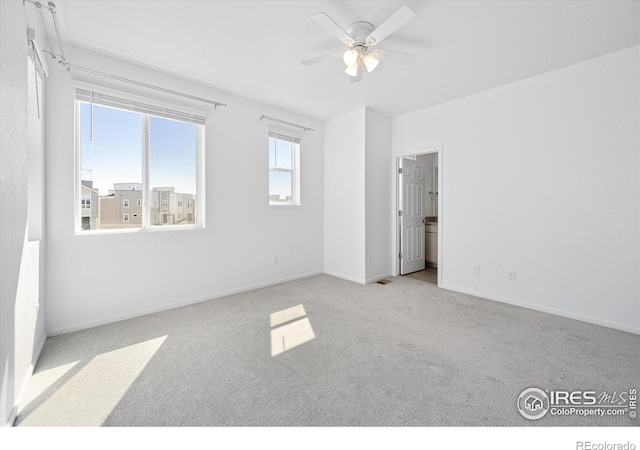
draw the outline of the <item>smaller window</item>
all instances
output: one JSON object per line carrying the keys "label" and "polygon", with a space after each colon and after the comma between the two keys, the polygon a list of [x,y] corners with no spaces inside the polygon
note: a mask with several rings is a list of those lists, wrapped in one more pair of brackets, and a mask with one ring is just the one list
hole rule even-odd
{"label": "smaller window", "polygon": [[138,218],[138,214],[135,213],[133,214],[132,215],[133,218]]}
{"label": "smaller window", "polygon": [[163,210],[167,210],[168,208],[168,200],[162,200],[162,208]]}
{"label": "smaller window", "polygon": [[137,199],[137,205],[139,208],[142,204],[142,200],[141,199]]}
{"label": "smaller window", "polygon": [[187,204],[187,208],[188,210],[192,210],[193,206],[193,202],[192,201],[188,201]]}
{"label": "smaller window", "polygon": [[123,214],[123,222],[129,222],[129,214]]}
{"label": "smaller window", "polygon": [[154,222],[157,222],[158,218],[157,214],[154,214]]}
{"label": "smaller window", "polygon": [[182,207],[182,201],[178,201],[177,204],[178,207]]}
{"label": "smaller window", "polygon": [[300,205],[300,175],[299,177],[300,142],[299,138],[289,136],[269,131],[269,138],[269,205]]}
{"label": "smaller window", "polygon": [[152,203],[154,203],[154,207],[158,207],[158,203],[157,200],[153,200],[155,201]]}
{"label": "smaller window", "polygon": [[129,199],[123,199],[123,207],[128,208],[129,206]]}

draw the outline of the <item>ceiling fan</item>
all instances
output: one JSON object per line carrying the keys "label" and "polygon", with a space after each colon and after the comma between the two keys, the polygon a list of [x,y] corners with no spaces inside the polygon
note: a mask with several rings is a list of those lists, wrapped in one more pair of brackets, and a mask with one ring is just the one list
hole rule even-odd
{"label": "ceiling fan", "polygon": [[416,15],[407,6],[403,6],[385,21],[376,28],[370,23],[362,21],[353,23],[347,27],[346,31],[341,27],[325,13],[318,13],[311,18],[349,47],[345,52],[340,52],[313,58],[302,61],[302,65],[310,65],[342,57],[344,62],[347,66],[344,72],[352,77],[350,81],[355,82],[361,81],[364,66],[370,73],[377,67],[379,60],[383,59],[402,64],[409,65],[413,63],[418,56],[411,54],[375,48],[381,41],[413,19]]}

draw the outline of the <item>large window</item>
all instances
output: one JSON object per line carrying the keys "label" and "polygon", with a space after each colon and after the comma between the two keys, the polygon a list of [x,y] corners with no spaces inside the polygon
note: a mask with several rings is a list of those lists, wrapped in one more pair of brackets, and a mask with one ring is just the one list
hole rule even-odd
{"label": "large window", "polygon": [[[77,161],[77,182],[78,202],[76,231],[139,229],[186,228],[203,226],[203,167],[204,117],[105,94],[77,88],[76,95]],[[189,201],[193,206],[190,211],[183,211],[182,201]],[[87,199],[90,194],[96,196],[89,209]]]}
{"label": "large window", "polygon": [[300,144],[299,139],[294,137],[273,132],[269,132],[269,205],[300,205],[300,185],[299,166]]}

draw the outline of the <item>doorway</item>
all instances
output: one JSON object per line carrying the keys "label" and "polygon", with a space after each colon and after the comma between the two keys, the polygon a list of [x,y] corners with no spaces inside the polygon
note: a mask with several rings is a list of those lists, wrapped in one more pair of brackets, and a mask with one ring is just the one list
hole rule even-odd
{"label": "doorway", "polygon": [[406,276],[410,278],[437,285],[441,285],[442,275],[442,221],[443,215],[442,196],[442,166],[443,156],[442,147],[434,147],[418,153],[398,156],[395,161],[397,178],[395,186],[396,192],[396,244],[397,253],[396,275]]}

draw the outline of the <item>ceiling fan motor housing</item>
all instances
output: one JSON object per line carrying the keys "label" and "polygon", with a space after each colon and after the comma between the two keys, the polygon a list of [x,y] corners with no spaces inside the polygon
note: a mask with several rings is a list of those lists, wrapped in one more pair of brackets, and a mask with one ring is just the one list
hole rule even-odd
{"label": "ceiling fan motor housing", "polygon": [[366,42],[366,39],[369,34],[373,32],[374,28],[372,24],[362,21],[361,21],[350,24],[346,31],[352,37],[354,41],[351,47],[355,50],[365,49],[370,45],[376,44],[374,42]]}

